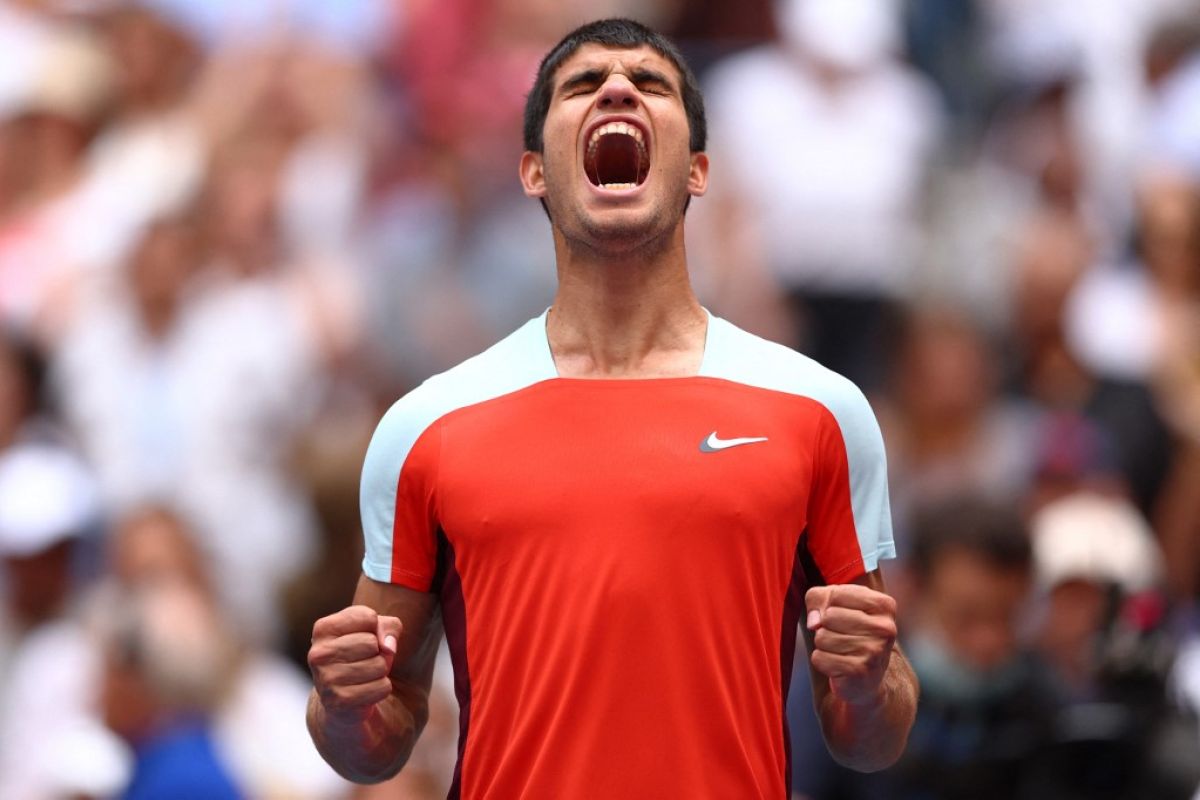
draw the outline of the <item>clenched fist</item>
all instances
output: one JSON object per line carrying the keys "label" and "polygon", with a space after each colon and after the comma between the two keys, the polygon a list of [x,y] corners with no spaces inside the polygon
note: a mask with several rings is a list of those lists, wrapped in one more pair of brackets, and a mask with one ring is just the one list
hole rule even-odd
{"label": "clenched fist", "polygon": [[395,658],[402,623],[397,617],[380,615],[369,606],[355,605],[315,622],[308,661],[318,696],[327,716],[353,722],[365,718],[375,704],[387,698],[392,691],[392,684],[388,676]]}
{"label": "clenched fist", "polygon": [[896,604],[891,596],[858,584],[811,587],[806,593],[807,627],[813,634],[813,647],[810,659],[812,668],[829,679],[831,691],[839,698],[850,703],[870,702],[879,698],[897,635]]}

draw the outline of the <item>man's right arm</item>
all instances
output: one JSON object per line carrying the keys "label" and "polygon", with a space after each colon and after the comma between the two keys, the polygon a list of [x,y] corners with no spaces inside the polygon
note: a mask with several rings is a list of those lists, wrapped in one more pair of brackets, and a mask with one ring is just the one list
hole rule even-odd
{"label": "man's right arm", "polygon": [[339,774],[357,783],[376,783],[394,776],[406,762],[428,717],[428,698],[442,626],[435,595],[362,577],[359,581],[352,606],[315,622],[308,660],[314,683],[307,710],[307,725],[317,749]]}

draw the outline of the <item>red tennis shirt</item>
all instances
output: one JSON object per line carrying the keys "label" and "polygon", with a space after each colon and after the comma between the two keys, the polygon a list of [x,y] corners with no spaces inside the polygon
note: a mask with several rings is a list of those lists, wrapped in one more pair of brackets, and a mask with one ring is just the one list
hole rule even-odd
{"label": "red tennis shirt", "polygon": [[430,380],[398,401],[382,419],[366,456],[361,496],[366,542],[364,573],[372,579],[439,594],[461,708],[459,755],[451,797],[485,800],[785,799],[789,793],[786,701],[797,632],[808,584],[850,581],[894,554],[881,435],[868,403],[853,384],[803,356],[710,316],[702,365],[695,378],[592,380],[558,378],[546,338],[543,314],[485,352]]}

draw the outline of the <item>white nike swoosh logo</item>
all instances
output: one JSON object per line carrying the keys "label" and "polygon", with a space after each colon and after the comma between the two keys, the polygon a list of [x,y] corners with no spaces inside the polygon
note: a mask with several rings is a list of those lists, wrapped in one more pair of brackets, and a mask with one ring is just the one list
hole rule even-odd
{"label": "white nike swoosh logo", "polygon": [[725,439],[720,439],[714,431],[704,440],[700,444],[699,448],[701,452],[714,452],[742,445],[768,441],[767,437],[745,437]]}

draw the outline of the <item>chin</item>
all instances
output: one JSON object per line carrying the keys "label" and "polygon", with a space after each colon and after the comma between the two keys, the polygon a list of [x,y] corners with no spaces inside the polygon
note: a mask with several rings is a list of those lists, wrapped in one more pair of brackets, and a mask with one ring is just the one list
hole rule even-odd
{"label": "chin", "polygon": [[584,240],[591,249],[600,252],[615,254],[626,254],[637,251],[657,250],[671,240],[674,229],[682,221],[681,217],[672,224],[659,214],[627,215],[606,215],[604,219],[587,219],[583,220]]}

